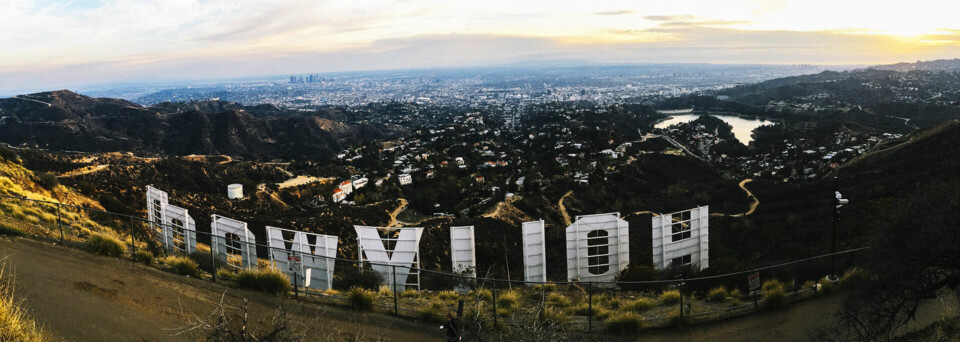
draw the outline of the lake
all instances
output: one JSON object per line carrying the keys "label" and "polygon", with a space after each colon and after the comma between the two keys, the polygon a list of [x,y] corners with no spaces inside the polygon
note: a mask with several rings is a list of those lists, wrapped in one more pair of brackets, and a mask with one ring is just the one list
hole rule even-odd
{"label": "lake", "polygon": [[[710,115],[718,118],[731,125],[733,133],[738,140],[744,144],[748,144],[753,140],[751,136],[753,130],[762,125],[773,124],[773,121],[758,119],[747,119],[736,116],[728,115]],[[701,115],[694,114],[686,114],[682,115],[675,115],[669,116],[667,120],[661,122],[655,125],[655,128],[666,128],[672,125],[693,121]]]}

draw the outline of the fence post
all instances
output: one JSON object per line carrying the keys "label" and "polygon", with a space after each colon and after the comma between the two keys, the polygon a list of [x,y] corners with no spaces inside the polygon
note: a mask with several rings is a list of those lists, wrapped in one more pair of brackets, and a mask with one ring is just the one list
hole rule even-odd
{"label": "fence post", "polygon": [[294,268],[293,272],[294,278],[294,280],[293,284],[295,295],[295,299],[298,299],[298,286],[300,269]]}
{"label": "fence post", "polygon": [[684,278],[685,277],[681,276],[681,281],[679,285],[680,301],[680,320],[681,324],[683,322],[684,314],[683,293]]}
{"label": "fence post", "polygon": [[61,204],[57,202],[57,218],[60,235],[60,243],[64,245],[64,236],[62,223],[61,214]]}
{"label": "fence post", "polygon": [[592,304],[593,286],[593,282],[588,282],[588,331],[592,332],[593,313]]}
{"label": "fence post", "polygon": [[493,315],[494,329],[498,328],[498,324],[497,301],[497,290],[496,283],[497,282],[493,281],[492,294],[492,301]]}
{"label": "fence post", "polygon": [[136,252],[135,228],[135,224],[133,218],[129,218],[130,227],[129,232],[130,234],[133,254],[137,253]]}
{"label": "fence post", "polygon": [[217,261],[216,254],[214,250],[215,242],[216,237],[211,233],[210,238],[210,249],[212,266],[212,282],[216,283],[217,275]]}
{"label": "fence post", "polygon": [[393,291],[394,308],[394,312],[396,316],[399,316],[398,307],[397,285],[396,278],[396,265],[392,265],[392,277],[391,275]]}

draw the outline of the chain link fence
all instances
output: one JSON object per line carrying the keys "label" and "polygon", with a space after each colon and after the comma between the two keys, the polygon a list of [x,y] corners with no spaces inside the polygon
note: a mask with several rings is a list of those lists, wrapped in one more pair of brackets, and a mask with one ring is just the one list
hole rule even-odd
{"label": "chain link fence", "polygon": [[[476,329],[525,325],[533,321],[566,330],[587,332],[616,331],[715,321],[787,305],[791,302],[815,296],[843,284],[824,281],[824,275],[831,273],[831,259],[835,258],[839,270],[855,269],[860,248],[737,272],[688,278],[640,281],[594,282],[561,281],[537,283],[450,273],[399,265],[383,264],[325,256],[212,235],[208,232],[185,230],[180,226],[162,224],[139,217],[37,199],[0,195],[0,231],[80,247],[94,235],[108,235],[125,245],[123,256],[135,259],[138,252],[149,251],[157,257],[156,267],[168,268],[168,256],[188,257],[198,265],[200,279],[237,285],[238,270],[276,267],[289,278],[294,297],[300,301],[340,305],[429,321],[444,322],[447,313],[453,313]],[[761,288],[752,290],[747,278],[759,273]]]}

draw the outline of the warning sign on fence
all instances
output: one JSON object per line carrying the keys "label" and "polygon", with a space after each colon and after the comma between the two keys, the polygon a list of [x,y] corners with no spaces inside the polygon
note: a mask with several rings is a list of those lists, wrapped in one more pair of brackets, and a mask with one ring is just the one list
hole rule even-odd
{"label": "warning sign on fence", "polygon": [[760,279],[759,272],[754,272],[756,273],[751,274],[748,276],[749,286],[750,291],[760,290]]}

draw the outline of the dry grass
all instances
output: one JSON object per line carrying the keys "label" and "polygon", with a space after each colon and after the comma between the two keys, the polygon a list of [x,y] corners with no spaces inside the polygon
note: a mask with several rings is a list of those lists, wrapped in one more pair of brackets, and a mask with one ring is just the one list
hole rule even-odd
{"label": "dry grass", "polygon": [[293,289],[290,281],[286,274],[274,267],[265,267],[267,268],[249,269],[243,269],[237,272],[235,279],[237,283],[240,287],[264,292],[271,294],[278,295],[286,293]]}
{"label": "dry grass", "polygon": [[10,276],[4,272],[4,268],[0,267],[0,341],[12,341],[35,342],[47,341],[41,330],[32,319],[29,318],[20,306],[21,302],[14,300],[14,282]]}
{"label": "dry grass", "polygon": [[177,274],[198,278],[200,277],[200,273],[199,268],[196,262],[188,257],[175,255],[171,255],[161,259],[160,261],[164,269]]}
{"label": "dry grass", "polygon": [[660,303],[664,305],[672,305],[680,302],[680,292],[677,290],[669,290],[663,292],[659,297]]}

